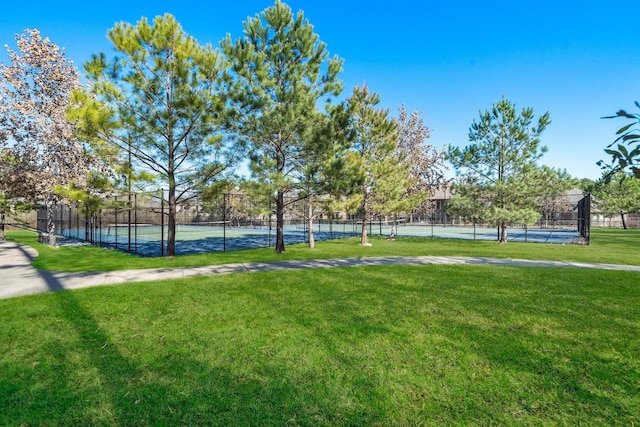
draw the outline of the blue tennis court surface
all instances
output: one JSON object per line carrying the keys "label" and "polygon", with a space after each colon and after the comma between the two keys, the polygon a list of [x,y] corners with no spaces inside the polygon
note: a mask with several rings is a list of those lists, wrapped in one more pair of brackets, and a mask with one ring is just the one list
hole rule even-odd
{"label": "blue tennis court surface", "polygon": [[[176,254],[192,254],[275,246],[275,227],[227,227],[189,224],[176,226]],[[102,245],[125,251],[130,251],[142,256],[161,256],[161,241],[166,243],[167,229],[159,226],[141,225],[131,228],[122,225],[117,227],[112,226],[94,231],[93,239]],[[498,228],[424,225],[409,224],[396,226],[395,236],[408,236],[430,238],[442,238],[476,240],[498,240]],[[508,241],[521,242],[564,244],[571,244],[579,241],[579,234],[575,229],[557,228],[519,228],[508,228]],[[361,224],[328,224],[324,223],[314,226],[314,240],[319,241],[344,238],[361,235]],[[308,242],[308,230],[302,225],[285,226],[285,245]],[[369,235],[389,236],[392,232],[392,225],[373,222],[368,228]],[[85,229],[66,230],[65,236],[84,241],[86,236]]]}
{"label": "blue tennis court surface", "polygon": [[[424,225],[424,226],[407,225],[405,226],[398,226],[396,235],[401,236],[416,236],[441,238],[471,239],[476,240],[498,240],[498,228],[475,227],[437,226]],[[567,244],[576,243],[580,237],[576,229],[554,228],[527,228],[520,227],[507,229],[507,241],[542,243]]]}

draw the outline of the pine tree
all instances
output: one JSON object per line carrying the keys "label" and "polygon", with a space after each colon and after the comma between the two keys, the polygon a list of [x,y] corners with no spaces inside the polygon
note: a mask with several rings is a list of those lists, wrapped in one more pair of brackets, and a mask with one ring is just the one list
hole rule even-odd
{"label": "pine tree", "polygon": [[369,92],[368,87],[354,87],[352,96],[346,101],[347,109],[350,118],[349,133],[350,147],[345,156],[346,168],[352,176],[351,181],[358,184],[357,191],[353,197],[358,201],[362,218],[361,245],[368,245],[367,227],[375,211],[394,214],[403,209],[401,198],[410,185],[408,166],[399,155],[397,150],[398,138],[398,125],[389,115],[389,111],[378,107],[380,100],[379,94]]}
{"label": "pine tree", "polygon": [[76,107],[73,114],[84,137],[98,147],[115,150],[119,156],[131,155],[133,168],[145,172],[140,175],[146,178],[140,185],[165,187],[168,212],[167,256],[175,255],[175,229],[178,204],[194,197],[197,192],[221,176],[235,164],[238,152],[221,137],[219,122],[223,103],[218,90],[224,64],[221,55],[210,46],[200,46],[193,37],[186,34],[173,16],[168,14],[155,18],[151,24],[143,17],[137,24],[119,23],[107,33],[118,56],[108,60],[104,53],[96,54],[85,66],[90,84],[90,92],[76,94]]}
{"label": "pine tree", "polygon": [[597,211],[607,217],[620,216],[623,228],[627,230],[626,215],[629,213],[640,212],[640,179],[629,175],[622,171],[619,171],[612,175],[606,174],[596,183],[594,190]]}
{"label": "pine tree", "polygon": [[309,143],[318,116],[317,107],[318,103],[340,93],[342,85],[337,76],[342,67],[342,61],[336,57],[329,60],[326,48],[301,10],[295,16],[287,5],[278,0],[275,4],[254,17],[247,20],[244,25],[244,36],[234,42],[229,35],[221,44],[231,67],[231,74],[227,77],[228,88],[226,95],[229,111],[227,123],[229,131],[241,136],[250,146],[251,172],[275,199],[276,213],[276,253],[284,252],[284,229],[285,195],[299,187],[304,178],[304,170],[314,149]]}
{"label": "pine tree", "polygon": [[[469,139],[472,144],[462,149],[451,146],[446,156],[460,173],[468,177],[456,187],[458,197],[465,197],[469,194],[474,195],[474,201],[465,205],[470,206],[483,207],[478,217],[501,228],[499,242],[507,243],[507,228],[510,223],[531,224],[539,217],[536,202],[538,187],[542,185],[536,163],[547,149],[540,145],[540,134],[550,122],[548,111],[534,123],[533,109],[525,108],[518,114],[514,104],[503,98],[489,110],[481,113],[479,121],[474,120],[469,131]],[[480,186],[482,195],[465,186]]]}

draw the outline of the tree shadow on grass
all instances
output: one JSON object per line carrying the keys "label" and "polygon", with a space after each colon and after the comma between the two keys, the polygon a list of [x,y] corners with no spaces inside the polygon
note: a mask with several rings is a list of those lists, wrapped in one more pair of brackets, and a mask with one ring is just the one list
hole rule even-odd
{"label": "tree shadow on grass", "polygon": [[[66,380],[66,386],[62,388],[63,396],[59,396],[65,409],[59,422],[63,424],[79,422],[96,423],[112,423],[116,425],[126,425],[131,421],[130,416],[120,408],[124,400],[136,399],[135,395],[127,397],[127,392],[142,374],[135,364],[122,354],[98,321],[80,302],[73,291],[64,291],[62,285],[49,276],[47,282],[52,290],[60,291],[51,293],[51,297],[57,304],[55,310],[59,313],[60,319],[76,334],[54,351],[57,364],[64,371],[57,376]],[[82,378],[83,374],[74,369],[86,371],[86,378]],[[142,420],[144,415],[138,414]]]}
{"label": "tree shadow on grass", "polygon": [[[571,318],[567,310],[575,310],[574,315],[589,317],[598,312],[598,300],[590,300],[575,306],[559,301],[561,295],[543,296],[544,290],[535,290],[530,296],[513,294],[509,299],[498,298],[491,304],[491,297],[483,301],[481,296],[471,303],[468,298],[453,292],[448,296],[452,301],[446,304],[458,309],[446,312],[442,320],[452,332],[451,337],[460,350],[480,361],[486,374],[495,376],[475,379],[477,385],[483,382],[499,388],[513,399],[497,408],[505,411],[497,414],[496,420],[509,424],[527,418],[551,423],[580,422],[591,419],[607,425],[632,425],[638,422],[637,399],[638,387],[629,378],[637,378],[637,369],[631,364],[613,355],[626,353],[624,348],[615,348],[620,344],[609,342],[604,349],[601,342],[595,348],[588,344],[589,337],[598,337],[597,341],[602,341],[600,327],[604,330],[617,321],[609,318],[607,326]],[[470,382],[469,392],[478,401],[486,397],[481,389]],[[556,303],[544,304],[547,297]],[[553,290],[545,291],[555,295]]]}
{"label": "tree shadow on grass", "polygon": [[[580,328],[594,328],[585,332],[590,336],[597,336],[602,325],[578,322],[566,316],[569,309],[588,317],[597,303],[586,296],[576,303],[557,301],[559,292],[571,293],[563,282],[548,295],[551,284],[542,285],[521,277],[525,269],[505,270],[504,280],[515,281],[506,287],[489,285],[485,289],[466,286],[464,275],[452,283],[438,284],[437,280],[422,285],[421,279],[434,272],[444,272],[444,267],[429,269],[415,268],[416,273],[386,281],[377,280],[376,272],[386,267],[323,271],[319,287],[287,283],[287,296],[280,296],[277,286],[257,286],[248,290],[259,303],[270,306],[275,318],[297,325],[306,332],[301,338],[300,346],[316,351],[328,367],[336,365],[336,370],[326,369],[323,376],[336,375],[334,390],[354,391],[350,396],[364,413],[363,419],[371,423],[389,419],[388,411],[406,410],[404,421],[416,420],[422,414],[420,405],[451,414],[449,422],[456,423],[474,419],[479,424],[581,423],[596,419],[605,424],[632,424],[637,421],[637,367],[628,358],[625,363],[614,355],[630,352],[614,343],[592,349],[582,340]],[[386,381],[385,375],[394,370],[399,377],[417,381],[402,386]],[[414,341],[424,354],[393,353],[393,346],[410,348]],[[369,353],[370,360],[358,355],[359,348],[366,351],[377,344],[381,347]],[[386,383],[396,387],[395,394],[385,393]],[[432,384],[445,383],[442,389],[433,390]],[[421,381],[424,376],[439,377],[429,381]],[[562,330],[544,330],[553,324]],[[406,400],[405,404],[393,400],[390,396]],[[478,268],[469,269],[469,274],[478,274]],[[433,411],[427,417],[437,417]],[[552,306],[555,299],[560,307]]]}
{"label": "tree shadow on grass", "polygon": [[[545,344],[541,346],[539,339],[521,330],[515,331],[508,328],[488,329],[450,320],[457,331],[456,340],[464,351],[474,354],[486,363],[490,372],[494,372],[500,378],[483,378],[490,383],[499,384],[501,391],[511,390],[512,399],[510,405],[501,405],[504,412],[500,414],[504,423],[510,423],[525,415],[554,423],[572,420],[598,419],[609,425],[620,423],[628,425],[638,421],[636,410],[628,405],[632,396],[637,395],[638,389],[627,380],[637,374],[630,366],[623,366],[594,352],[587,357],[579,350],[575,353],[576,341],[548,337]],[[482,394],[475,394],[475,399],[482,399]]]}
{"label": "tree shadow on grass", "polygon": [[[3,408],[0,425],[71,425],[274,425],[297,424],[303,416],[309,423],[317,413],[332,413],[333,407],[307,400],[314,392],[313,384],[299,383],[293,378],[281,375],[289,368],[257,355],[248,360],[249,367],[240,369],[226,348],[218,359],[203,360],[202,355],[191,354],[178,344],[173,348],[159,336],[149,335],[142,345],[109,333],[108,314],[93,312],[83,300],[92,298],[92,306],[100,298],[111,298],[108,293],[89,289],[80,291],[60,291],[46,295],[55,314],[51,316],[58,325],[42,325],[43,328],[58,328],[51,342],[40,346],[36,353],[49,359],[40,368],[25,374],[26,364],[19,366],[3,365],[0,377],[0,389],[7,394],[0,399]],[[188,329],[180,340],[192,341],[201,338],[189,334]],[[214,334],[207,339],[217,339]]]}
{"label": "tree shadow on grass", "polygon": [[[380,294],[369,294],[367,290],[349,289],[343,296],[336,292],[324,292],[325,288],[340,288],[341,268],[315,272],[324,276],[322,288],[311,288],[302,283],[298,286],[286,284],[286,292],[280,293],[277,286],[252,286],[243,290],[254,297],[251,301],[256,313],[271,313],[263,326],[265,333],[263,346],[270,355],[268,366],[273,368],[273,378],[292,383],[301,401],[307,402],[297,420],[303,424],[336,425],[384,425],[388,423],[396,423],[407,419],[397,413],[401,407],[386,388],[387,380],[385,370],[393,360],[385,358],[384,348],[370,349],[371,343],[389,342],[388,337],[393,337],[395,333],[385,317],[367,309],[376,304]],[[268,284],[276,284],[279,272],[273,271],[262,276]],[[328,295],[339,296],[335,299],[327,299]],[[345,261],[346,267],[353,264]]]}
{"label": "tree shadow on grass", "polygon": [[[48,333],[39,335],[47,341],[34,343],[31,349],[19,348],[22,353],[33,358],[33,362],[25,360],[21,366],[2,366],[2,387],[10,392],[3,403],[2,425],[61,425],[107,423],[123,425],[115,403],[125,386],[125,378],[136,378],[136,369],[112,344],[108,336],[102,332],[99,323],[81,305],[71,291],[63,291],[62,284],[49,282],[51,289],[58,291],[42,297],[47,300],[45,304],[53,303],[48,309],[47,320],[53,319],[53,323],[36,325],[34,329],[46,329]],[[41,320],[35,317],[32,322]]]}

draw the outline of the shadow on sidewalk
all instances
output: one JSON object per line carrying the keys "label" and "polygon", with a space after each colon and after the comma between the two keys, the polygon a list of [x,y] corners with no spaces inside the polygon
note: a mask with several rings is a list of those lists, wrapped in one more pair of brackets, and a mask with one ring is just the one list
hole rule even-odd
{"label": "shadow on sidewalk", "polygon": [[[60,291],[65,289],[61,283],[55,278],[51,272],[37,269],[35,267],[31,267],[45,282],[49,288],[50,291]],[[37,253],[33,254],[34,250],[27,250],[25,246],[17,244],[14,246],[29,260],[29,264],[32,264],[37,257]]]}

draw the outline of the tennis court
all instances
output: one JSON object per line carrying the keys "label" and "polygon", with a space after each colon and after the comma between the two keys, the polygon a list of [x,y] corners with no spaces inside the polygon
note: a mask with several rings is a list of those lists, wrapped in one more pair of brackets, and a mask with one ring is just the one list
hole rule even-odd
{"label": "tennis court", "polygon": [[[176,214],[176,254],[190,254],[275,246],[276,229],[272,206],[264,206],[264,201],[244,194],[225,193],[219,200],[209,201],[207,205],[200,199],[180,207]],[[114,196],[113,205],[89,216],[77,206],[67,206],[56,211],[56,228],[63,236],[78,241],[109,247],[143,256],[164,256],[168,236],[166,208],[162,201],[143,194],[130,196]],[[497,227],[468,224],[462,219],[446,214],[446,202],[429,204],[430,209],[399,215],[394,226],[392,217],[380,215],[367,224],[370,236],[405,236],[494,241],[499,239]],[[528,227],[516,224],[508,229],[508,241],[561,244],[589,243],[590,197],[584,197],[576,204],[557,211],[548,209],[542,214],[536,226]],[[360,235],[362,224],[361,214],[343,213],[331,213],[334,218],[320,214],[314,222],[313,230],[315,241],[345,238]],[[309,242],[309,234],[305,220],[305,200],[290,197],[285,214],[284,240],[286,245]],[[38,230],[47,230],[49,217],[46,207],[38,212]]]}
{"label": "tennis court", "polygon": [[[176,226],[176,254],[191,254],[275,246],[275,227],[264,226],[242,227],[234,227],[218,222],[212,223],[180,224]],[[101,245],[146,256],[160,256],[164,254],[168,232],[167,227],[147,224],[118,224],[92,230],[92,239]],[[408,236],[430,238],[440,238],[482,240],[497,240],[498,234],[497,228],[432,225],[424,223],[402,224],[395,226],[394,236]],[[539,243],[570,244],[579,242],[579,234],[575,229],[559,228],[527,228],[520,227],[508,229],[508,241]],[[344,221],[337,223],[322,222],[314,226],[314,240],[319,241],[359,236],[361,229],[361,223]],[[309,234],[305,225],[285,225],[285,245],[308,242]],[[390,236],[394,228],[391,223],[375,222],[369,224],[368,231],[370,235]],[[71,229],[65,231],[65,236],[76,240],[88,240],[85,229]]]}
{"label": "tennis court", "polygon": [[[219,223],[201,223],[199,224],[182,224],[176,225],[176,254],[191,254],[274,246],[276,232],[275,227],[264,226],[250,227],[236,227],[224,226]],[[135,253],[142,256],[163,256],[162,242],[165,246],[169,228],[156,225],[142,224],[121,224],[117,226],[112,224],[106,227],[98,228],[92,230],[93,235],[89,238],[85,229],[69,229],[64,232],[65,237],[77,240],[92,240],[100,245]],[[322,224],[314,228],[314,237],[316,241],[344,238],[353,236],[359,233],[352,224]],[[287,225],[285,229],[285,245],[308,242],[308,230],[302,225]]]}
{"label": "tennis court", "polygon": [[[482,240],[498,240],[498,231],[497,227],[450,226],[434,225],[426,225],[402,225],[398,226],[396,235],[401,236],[417,236],[422,237],[445,238]],[[568,244],[576,243],[580,237],[579,232],[574,228],[536,228],[514,227],[507,230],[508,241],[539,243]],[[384,234],[388,234],[392,231],[389,225]]]}

